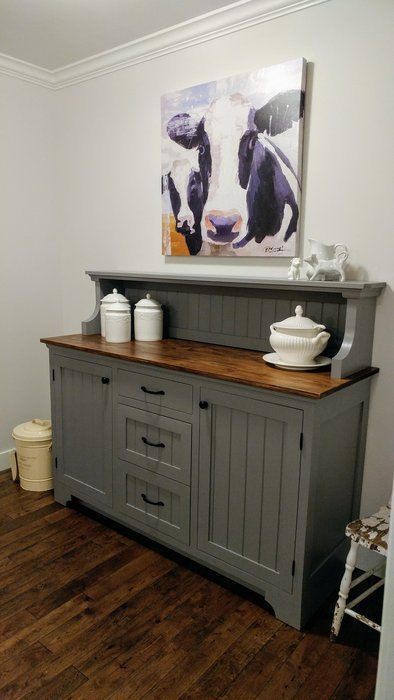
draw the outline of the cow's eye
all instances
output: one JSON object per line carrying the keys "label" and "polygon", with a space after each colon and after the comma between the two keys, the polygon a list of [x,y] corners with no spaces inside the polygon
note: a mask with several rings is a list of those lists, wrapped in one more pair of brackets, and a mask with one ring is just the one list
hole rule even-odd
{"label": "cow's eye", "polygon": [[205,152],[205,146],[201,145],[199,145],[198,149],[200,154],[203,155]]}

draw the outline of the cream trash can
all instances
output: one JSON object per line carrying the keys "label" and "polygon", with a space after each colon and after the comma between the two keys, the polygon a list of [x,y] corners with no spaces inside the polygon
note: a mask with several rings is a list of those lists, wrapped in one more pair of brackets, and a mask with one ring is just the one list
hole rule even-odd
{"label": "cream trash can", "polygon": [[24,490],[33,491],[46,491],[53,488],[51,449],[52,443],[52,437],[51,422],[48,420],[34,419],[33,420],[19,425],[14,428],[12,435],[16,444],[17,459],[20,484]]}

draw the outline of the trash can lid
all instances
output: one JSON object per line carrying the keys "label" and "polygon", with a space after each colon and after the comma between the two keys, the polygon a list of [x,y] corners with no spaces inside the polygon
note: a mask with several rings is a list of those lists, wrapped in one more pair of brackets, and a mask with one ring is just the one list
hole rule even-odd
{"label": "trash can lid", "polygon": [[20,424],[13,429],[12,437],[20,440],[41,441],[51,439],[52,433],[50,420],[46,420],[35,418],[36,419]]}

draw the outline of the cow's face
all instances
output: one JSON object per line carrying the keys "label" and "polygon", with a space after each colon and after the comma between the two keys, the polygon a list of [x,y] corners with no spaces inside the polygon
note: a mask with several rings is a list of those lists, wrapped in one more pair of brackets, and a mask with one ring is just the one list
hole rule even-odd
{"label": "cow's face", "polygon": [[[298,209],[293,191],[283,170],[291,166],[285,155],[262,135],[273,136],[289,128],[302,115],[303,105],[298,91],[289,91],[274,97],[264,106],[256,111],[248,100],[239,93],[219,98],[211,103],[204,118],[198,119],[186,113],[178,114],[170,119],[167,126],[167,132],[171,140],[184,153],[188,154],[186,160],[173,161],[170,174],[170,183],[172,187],[171,201],[178,232],[192,234],[195,230],[204,242],[218,247],[229,246],[234,250],[245,247],[253,238],[258,244],[267,236],[275,236],[285,223],[283,234],[285,242],[297,229]],[[290,210],[291,221],[283,221],[286,204]],[[195,164],[191,169],[190,156],[193,152]]]}

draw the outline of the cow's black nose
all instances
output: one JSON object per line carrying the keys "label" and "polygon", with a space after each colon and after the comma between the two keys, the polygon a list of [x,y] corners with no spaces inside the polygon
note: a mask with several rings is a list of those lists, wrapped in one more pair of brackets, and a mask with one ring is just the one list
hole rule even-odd
{"label": "cow's black nose", "polygon": [[238,211],[234,211],[210,210],[205,217],[205,224],[208,238],[212,241],[218,244],[223,244],[232,243],[240,234],[242,223],[242,218]]}
{"label": "cow's black nose", "polygon": [[208,213],[207,217],[208,221],[212,224],[212,227],[218,231],[223,228],[232,230],[235,225],[238,224],[237,229],[240,229],[241,217],[238,213],[234,213],[228,214],[224,212],[222,213],[217,212],[213,213]]}

